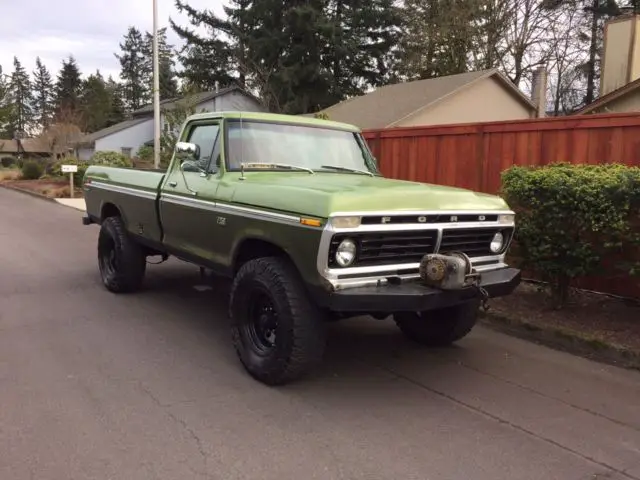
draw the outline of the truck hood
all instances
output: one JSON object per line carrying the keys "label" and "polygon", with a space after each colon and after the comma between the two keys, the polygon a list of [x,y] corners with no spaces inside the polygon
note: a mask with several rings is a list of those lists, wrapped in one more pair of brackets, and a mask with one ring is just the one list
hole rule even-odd
{"label": "truck hood", "polygon": [[331,173],[317,173],[312,175],[301,172],[284,173],[264,172],[246,172],[245,180],[237,182],[231,199],[233,203],[325,218],[335,212],[402,211],[434,211],[446,210],[450,211],[467,210],[487,212],[508,209],[507,203],[500,197],[452,187],[419,183],[353,174]]}

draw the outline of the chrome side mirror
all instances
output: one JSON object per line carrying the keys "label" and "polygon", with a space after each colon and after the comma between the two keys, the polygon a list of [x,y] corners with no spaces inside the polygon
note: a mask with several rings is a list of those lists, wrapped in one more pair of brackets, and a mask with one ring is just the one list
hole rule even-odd
{"label": "chrome side mirror", "polygon": [[181,163],[187,161],[195,161],[199,159],[200,153],[200,147],[196,144],[185,142],[177,142],[175,148],[175,154],[177,158]]}

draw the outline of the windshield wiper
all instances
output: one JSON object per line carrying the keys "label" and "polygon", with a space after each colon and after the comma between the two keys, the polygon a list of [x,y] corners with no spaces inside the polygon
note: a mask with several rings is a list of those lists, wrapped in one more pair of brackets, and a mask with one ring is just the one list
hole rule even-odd
{"label": "windshield wiper", "polygon": [[326,165],[322,165],[321,168],[354,173],[359,173],[368,175],[373,177],[375,176],[372,172],[365,170],[354,169],[340,166]]}
{"label": "windshield wiper", "polygon": [[305,171],[311,174],[316,173],[312,169],[289,164],[279,163],[242,163],[241,165],[242,169],[247,168],[262,168],[266,167],[273,168],[281,168],[295,170]]}

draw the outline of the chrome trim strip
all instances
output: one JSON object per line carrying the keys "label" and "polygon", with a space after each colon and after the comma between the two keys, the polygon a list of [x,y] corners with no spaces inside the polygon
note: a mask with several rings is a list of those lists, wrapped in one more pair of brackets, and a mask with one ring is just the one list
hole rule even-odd
{"label": "chrome trim strip", "polygon": [[207,211],[216,212],[216,203],[213,201],[208,201],[172,194],[162,193],[159,200],[164,202],[178,205],[183,206],[190,208],[200,208]]}
{"label": "chrome trim strip", "polygon": [[268,220],[280,223],[293,224],[308,228],[318,228],[305,226],[300,223],[300,217],[244,207],[237,206],[229,204],[215,202],[211,200],[202,200],[180,195],[161,193],[161,200],[171,203],[193,208],[199,208],[209,211],[222,214],[238,214],[258,220]]}
{"label": "chrome trim strip", "polygon": [[113,191],[113,192],[127,194],[137,196],[142,198],[155,200],[157,197],[157,193],[144,190],[127,187],[95,181],[92,180],[90,183],[84,185],[85,191],[88,187],[89,189],[94,187],[99,189]]}
{"label": "chrome trim strip", "polygon": [[[262,220],[274,220],[283,223],[289,223],[298,225],[302,227],[318,229],[315,227],[311,227],[300,224],[300,217],[292,215],[284,214],[223,203],[219,203],[212,200],[203,200],[187,196],[183,196],[169,193],[161,192],[159,199],[165,202],[193,208],[200,208],[211,212],[232,214],[237,213],[257,219]],[[123,193],[154,200],[157,198],[157,193],[133,188],[120,186],[96,181],[93,181],[84,187],[94,187],[119,193]]]}
{"label": "chrome trim strip", "polygon": [[228,204],[222,204],[218,203],[217,206],[218,211],[223,212],[228,212],[232,213],[234,212],[243,213],[249,216],[252,216],[259,219],[274,219],[290,223],[300,224],[301,217],[273,212]]}

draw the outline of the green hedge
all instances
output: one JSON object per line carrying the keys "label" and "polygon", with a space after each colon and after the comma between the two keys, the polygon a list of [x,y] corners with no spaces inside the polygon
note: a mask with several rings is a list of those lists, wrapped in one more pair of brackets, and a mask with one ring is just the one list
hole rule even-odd
{"label": "green hedge", "polygon": [[133,166],[132,160],[122,154],[117,152],[107,151],[99,151],[94,154],[91,158],[90,163],[98,165],[104,165],[114,167],[127,167],[129,168]]}
{"label": "green hedge", "polygon": [[631,275],[638,273],[638,251],[640,231],[640,169],[616,164],[588,165],[555,164],[544,167],[514,167],[502,173],[502,195],[516,213],[516,234],[513,254],[521,261],[522,267],[549,283],[561,304],[566,302],[570,288],[576,279],[606,271],[609,266],[607,262],[615,261],[614,267],[623,269]]}

